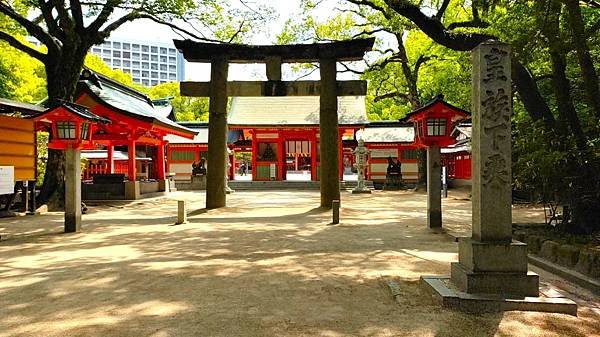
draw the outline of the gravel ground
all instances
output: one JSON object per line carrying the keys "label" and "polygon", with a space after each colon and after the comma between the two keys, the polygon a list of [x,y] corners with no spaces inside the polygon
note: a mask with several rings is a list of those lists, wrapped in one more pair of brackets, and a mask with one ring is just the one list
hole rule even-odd
{"label": "gravel ground", "polygon": [[[449,235],[433,233],[426,229],[426,198],[423,193],[375,191],[371,196],[342,193],[341,225],[330,227],[331,213],[318,208],[318,191],[272,191],[268,192],[237,192],[229,197],[227,208],[204,211],[204,193],[176,192],[166,197],[133,202],[90,205],[90,213],[84,216],[83,233],[62,234],[62,213],[0,220],[0,336],[365,336],[597,336],[600,329],[600,302],[592,294],[552,275],[541,272],[543,286],[564,294],[579,303],[579,316],[530,312],[471,315],[444,309],[434,304],[419,286],[418,277],[424,274],[448,274],[451,261],[457,260],[457,245]],[[469,235],[470,203],[460,192],[444,200],[444,227],[456,235]],[[513,208],[514,222],[543,222],[543,209],[529,207]],[[189,223],[174,226],[178,199],[188,199]],[[401,296],[394,302],[387,287],[388,280],[396,280]]]}

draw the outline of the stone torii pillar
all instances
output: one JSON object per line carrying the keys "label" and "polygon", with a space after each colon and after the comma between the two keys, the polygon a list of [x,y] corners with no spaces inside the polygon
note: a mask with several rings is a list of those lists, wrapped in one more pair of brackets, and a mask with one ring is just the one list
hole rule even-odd
{"label": "stone torii pillar", "polygon": [[211,61],[211,79],[209,109],[208,160],[207,169],[206,208],[217,208],[226,206],[226,196],[225,187],[227,155],[227,104],[228,100],[227,89],[227,80],[229,63],[226,56],[221,55],[219,56],[214,56]]}

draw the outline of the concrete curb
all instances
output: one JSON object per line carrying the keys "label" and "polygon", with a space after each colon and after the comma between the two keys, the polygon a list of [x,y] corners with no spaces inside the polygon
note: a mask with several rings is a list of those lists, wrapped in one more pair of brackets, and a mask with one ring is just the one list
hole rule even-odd
{"label": "concrete curb", "polygon": [[573,270],[567,269],[563,266],[557,264],[531,254],[528,254],[528,259],[529,263],[561,277],[578,285],[590,290],[596,295],[600,295],[600,281]]}

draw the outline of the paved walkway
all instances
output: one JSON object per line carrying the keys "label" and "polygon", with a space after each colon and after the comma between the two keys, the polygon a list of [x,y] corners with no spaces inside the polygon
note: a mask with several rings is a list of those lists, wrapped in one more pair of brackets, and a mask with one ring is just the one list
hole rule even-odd
{"label": "paved walkway", "polygon": [[[449,263],[457,259],[456,244],[448,235],[431,233],[425,227],[425,194],[409,192],[376,192],[370,196],[342,193],[341,226],[328,226],[331,214],[314,207],[319,205],[319,192],[281,191],[277,192],[239,192],[229,196],[229,208],[204,211],[204,193],[176,192],[168,197],[91,207],[91,213],[84,216],[84,232],[75,234],[62,234],[62,213],[49,213],[41,216],[0,219],[0,336],[362,336],[591,336],[600,330],[600,303],[591,294],[551,275],[541,274],[544,284],[568,295],[580,304],[579,317],[555,314],[511,312],[501,314],[469,315],[440,308],[419,288],[418,279],[421,274],[445,274],[449,272]],[[444,225],[453,232],[469,233],[470,202],[461,195],[452,195],[444,201]],[[544,218],[541,209],[518,208],[513,211],[515,222],[539,222]],[[176,199],[187,199],[191,213],[188,224],[175,226]],[[402,294],[398,304],[391,299],[385,282],[397,280]]]}

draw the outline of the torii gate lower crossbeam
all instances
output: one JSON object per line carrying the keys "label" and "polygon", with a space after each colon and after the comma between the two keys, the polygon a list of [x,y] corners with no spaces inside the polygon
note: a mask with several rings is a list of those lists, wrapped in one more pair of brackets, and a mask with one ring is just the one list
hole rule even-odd
{"label": "torii gate lower crossbeam", "polygon": [[[373,46],[374,38],[328,43],[301,45],[259,46],[203,43],[186,40],[173,40],[176,46],[189,62],[211,62],[211,79],[210,83],[188,82],[181,82],[181,94],[189,96],[203,97],[210,96],[206,208],[226,207],[225,178],[225,163],[227,159],[226,143],[227,131],[227,96],[320,96],[320,154],[321,162],[320,175],[321,207],[332,208],[332,201],[340,199],[339,166],[338,107],[337,97],[347,95],[366,95],[366,81],[336,81],[336,62],[360,60]],[[227,82],[228,68],[229,63],[258,63],[266,63],[268,82]],[[281,63],[320,63],[321,81],[286,82],[281,80]]]}

